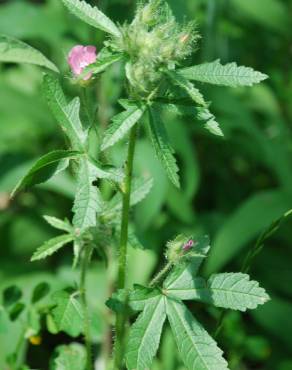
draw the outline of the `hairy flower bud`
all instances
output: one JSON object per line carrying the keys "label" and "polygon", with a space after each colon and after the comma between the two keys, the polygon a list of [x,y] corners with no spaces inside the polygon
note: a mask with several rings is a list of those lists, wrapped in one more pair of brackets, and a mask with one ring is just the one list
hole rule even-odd
{"label": "hairy flower bud", "polygon": [[[73,47],[69,53],[68,58],[68,63],[74,76],[77,77],[81,74],[86,67],[93,63],[97,61],[96,47],[94,46],[89,46],[75,45],[77,46]],[[88,73],[83,79],[85,81],[90,79],[92,74]]]}
{"label": "hairy flower bud", "polygon": [[167,247],[166,256],[168,260],[174,264],[178,262],[195,244],[195,242],[190,238],[183,235],[178,235],[174,240],[170,241],[167,243]]}

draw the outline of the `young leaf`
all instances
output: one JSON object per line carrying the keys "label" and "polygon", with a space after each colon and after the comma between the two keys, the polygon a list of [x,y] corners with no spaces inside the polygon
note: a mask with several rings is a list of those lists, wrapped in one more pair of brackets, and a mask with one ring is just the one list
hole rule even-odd
{"label": "young leaf", "polygon": [[49,284],[45,282],[40,282],[42,283],[37,284],[34,289],[32,294],[31,301],[34,304],[38,302],[44,298],[46,296],[47,296],[50,290],[50,286]]}
{"label": "young leaf", "polygon": [[112,119],[112,123],[109,127],[106,132],[102,143],[101,150],[104,150],[115,144],[117,141],[121,140],[134,125],[140,120],[144,113],[146,108],[145,105],[140,105],[134,104],[129,106],[125,111],[117,115]]}
{"label": "young leaf", "polygon": [[56,325],[59,331],[63,331],[70,335],[70,336],[75,337],[81,334],[83,330],[83,311],[81,305],[77,299],[75,294],[70,294],[65,291],[60,291],[53,294],[52,298],[56,303],[56,307],[52,310],[52,314]]}
{"label": "young leaf", "polygon": [[173,71],[168,71],[167,74],[175,85],[176,85],[183,89],[191,98],[195,103],[204,107],[207,107],[207,103],[205,101],[203,96],[199,90],[189,81],[183,76]]}
{"label": "young leaf", "polygon": [[165,305],[165,299],[162,295],[152,299],[147,302],[143,311],[139,316],[135,323],[131,326],[126,355],[126,362],[128,370],[144,370],[150,368],[154,357],[158,349],[162,330],[166,318]]}
{"label": "young leaf", "polygon": [[3,304],[5,308],[9,307],[19,301],[22,296],[22,292],[17,285],[13,285],[8,287],[3,291]]}
{"label": "young leaf", "polygon": [[113,36],[120,37],[121,33],[115,24],[104,14],[96,7],[93,7],[89,4],[84,1],[76,0],[62,0],[64,4],[69,10],[71,12],[76,16],[88,24],[94,27],[102,30],[113,35]]}
{"label": "young leaf", "polygon": [[44,259],[49,256],[56,252],[65,245],[69,243],[73,240],[73,236],[68,234],[64,234],[51,239],[46,242],[40,247],[36,250],[31,259],[31,261],[34,261]]}
{"label": "young leaf", "polygon": [[178,172],[179,171],[174,154],[173,156],[174,151],[171,146],[169,142],[166,130],[162,121],[158,115],[157,111],[151,109],[149,112],[149,129],[152,143],[158,158],[161,162],[164,167],[167,174],[171,182],[178,188],[180,187]]}
{"label": "young leaf", "polygon": [[57,67],[50,61],[39,51],[30,46],[23,42],[9,36],[4,35],[0,35],[0,62],[19,63],[27,63],[42,66],[47,68],[55,72],[59,72]]}
{"label": "young leaf", "polygon": [[167,277],[163,285],[167,290],[186,289],[189,287],[193,287],[193,281],[204,259],[205,259],[210,248],[210,241],[208,236],[204,236],[199,238],[193,248],[193,252],[190,252],[190,256],[183,262],[174,267],[174,268],[171,272]]}
{"label": "young leaf", "polygon": [[53,227],[59,230],[68,232],[68,233],[72,232],[72,227],[68,220],[63,221],[55,217],[45,215],[45,216],[42,217]]}
{"label": "young leaf", "polygon": [[43,90],[49,106],[55,118],[58,122],[65,133],[69,138],[73,149],[83,151],[86,138],[86,134],[83,130],[79,115],[80,107],[80,103],[79,98],[73,99],[71,103],[67,104],[66,99],[59,82],[58,78],[48,74],[44,76],[43,85]]}
{"label": "young leaf", "polygon": [[255,281],[250,280],[248,274],[238,273],[222,273],[220,274],[212,275],[205,286],[198,286],[198,284],[194,284],[195,292],[196,297],[192,298],[208,303],[213,304],[218,307],[226,308],[235,310],[246,311],[246,309],[254,309],[259,305],[266,303],[270,298],[263,288],[259,287],[259,283]]}
{"label": "young leaf", "polygon": [[264,80],[268,78],[268,76],[260,72],[258,72],[249,67],[239,66],[235,63],[231,63],[224,65],[220,64],[220,59],[210,63],[206,63],[179,70],[178,73],[181,76],[189,80],[194,80],[207,83],[218,85],[235,87],[242,86],[251,86]]}
{"label": "young leaf", "polygon": [[167,315],[179,351],[182,359],[187,369],[192,370],[228,370],[228,365],[222,355],[223,353],[212,338],[192,315],[183,303],[170,299],[166,299]]}
{"label": "young leaf", "polygon": [[64,164],[64,160],[76,158],[83,154],[76,151],[56,150],[45,155],[38,159],[28,172],[19,182],[11,193],[11,197],[14,197],[16,193],[24,189],[44,182],[51,178],[54,175],[64,169],[63,164]]}
{"label": "young leaf", "polygon": [[55,366],[54,369],[57,370],[85,370],[86,366],[86,352],[85,348],[81,345],[77,343],[70,343],[72,344],[59,346],[57,349],[58,355],[54,361]]}
{"label": "young leaf", "polygon": [[95,63],[91,64],[82,71],[82,73],[78,76],[78,80],[81,80],[90,73],[94,75],[98,74],[106,70],[108,67],[122,59],[123,55],[124,54],[111,54],[102,58],[99,57],[97,61]]}
{"label": "young leaf", "polygon": [[92,163],[85,159],[80,161],[78,173],[78,178],[77,189],[74,202],[73,209],[74,214],[73,221],[73,225],[81,230],[85,230],[87,228],[92,226],[96,226],[96,220],[97,212],[101,212],[103,207],[103,203],[99,189],[92,183],[97,179],[98,175],[96,168]]}

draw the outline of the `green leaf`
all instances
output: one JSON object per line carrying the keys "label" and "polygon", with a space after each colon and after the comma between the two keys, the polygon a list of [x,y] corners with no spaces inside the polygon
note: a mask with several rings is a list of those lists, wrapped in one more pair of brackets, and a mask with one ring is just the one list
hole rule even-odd
{"label": "green leaf", "polygon": [[231,63],[224,65],[220,64],[220,59],[210,63],[205,63],[200,65],[196,65],[188,68],[182,69],[178,71],[179,75],[183,77],[188,80],[194,80],[207,83],[218,85],[235,87],[242,86],[251,86],[260,82],[268,78],[268,76],[262,73],[256,71],[249,67],[239,66],[235,63]]}
{"label": "green leaf", "polygon": [[54,360],[55,370],[85,370],[86,366],[86,352],[85,347],[77,343],[70,343],[72,344],[59,346],[57,349],[58,355]]}
{"label": "green leaf", "polygon": [[113,35],[113,36],[120,37],[121,33],[115,24],[104,14],[96,7],[93,7],[89,4],[84,1],[76,0],[62,0],[64,4],[69,10],[71,12],[76,16],[88,24],[94,27],[102,30]]}
{"label": "green leaf", "polygon": [[181,358],[188,370],[228,370],[227,363],[222,355],[223,353],[212,338],[192,315],[185,305],[180,302],[170,299],[166,299],[167,315]]}
{"label": "green leaf", "polygon": [[21,302],[17,302],[12,307],[9,312],[9,317],[11,321],[16,321],[21,314],[24,310],[25,308],[25,304]]}
{"label": "green leaf", "polygon": [[119,61],[123,58],[123,54],[109,54],[111,55],[107,55],[104,57],[99,57],[97,61],[95,63],[91,64],[83,70],[81,74],[78,76],[78,80],[81,80],[90,73],[94,75],[98,74],[104,71],[110,66],[115,63]]}
{"label": "green leaf", "polygon": [[187,259],[182,262],[175,267],[167,277],[163,285],[167,290],[172,289],[182,289],[191,288],[193,285],[193,280],[197,273],[201,264],[206,257],[208,252],[210,248],[210,241],[208,236],[204,236],[199,238],[194,246]]}
{"label": "green leaf", "polygon": [[35,163],[23,178],[19,182],[11,193],[11,197],[14,197],[16,193],[17,193],[25,188],[33,186],[42,183],[46,181],[59,172],[64,169],[64,160],[76,158],[82,154],[82,153],[75,151],[57,150],[44,155],[35,162]]}
{"label": "green leaf", "polygon": [[18,286],[14,285],[13,285],[4,289],[3,294],[3,304],[5,308],[9,307],[17,302],[22,296],[22,292]]}
{"label": "green leaf", "polygon": [[50,61],[39,51],[30,46],[23,42],[11,37],[4,35],[0,35],[0,62],[19,63],[27,63],[42,66],[50,69],[55,72],[59,72],[57,67]]}
{"label": "green leaf", "polygon": [[76,297],[76,293],[71,294],[65,291],[60,291],[53,294],[52,298],[56,303],[56,307],[52,310],[52,314],[56,325],[59,331],[63,331],[73,337],[76,337],[82,333],[83,329],[83,313],[81,305]]}
{"label": "green leaf", "polygon": [[169,142],[166,130],[160,116],[159,116],[157,111],[150,109],[149,112],[149,130],[152,143],[158,158],[161,162],[171,182],[178,188],[180,187],[178,172],[179,171],[174,154],[173,156],[174,151]]}
{"label": "green leaf", "polygon": [[123,138],[136,123],[140,120],[143,115],[146,108],[145,104],[140,106],[136,104],[131,104],[133,105],[129,105],[125,111],[113,117],[112,122],[106,132],[101,146],[101,150],[104,150],[115,144],[115,143]]}
{"label": "green leaf", "polygon": [[224,136],[224,135],[220,127],[218,122],[216,120],[215,116],[210,112],[208,108],[204,107],[205,108],[199,108],[197,118],[200,120],[205,122],[205,128],[211,133],[217,136]]}
{"label": "green leaf", "polygon": [[56,217],[48,216],[47,217],[46,215],[42,217],[53,227],[59,230],[68,232],[68,233],[72,232],[72,228],[73,229],[69,221],[67,220],[64,221],[57,218]]}
{"label": "green leaf", "polygon": [[73,241],[73,236],[68,234],[64,234],[51,239],[46,242],[40,247],[36,250],[31,259],[31,261],[34,261],[44,259],[49,256],[56,252],[65,245]]}
{"label": "green leaf", "polygon": [[154,357],[158,349],[162,330],[166,318],[165,305],[165,297],[160,296],[149,300],[146,304],[144,309],[130,329],[129,339],[127,347],[126,358],[126,362],[128,370],[144,370],[150,368]]}
{"label": "green leaf", "polygon": [[66,99],[59,82],[58,78],[48,74],[44,76],[43,85],[43,90],[49,106],[55,118],[58,122],[65,133],[69,137],[71,144],[72,148],[77,150],[84,151],[84,145],[87,135],[83,130],[79,115],[80,111],[80,102],[79,98],[74,98],[68,105]]}
{"label": "green leaf", "polygon": [[95,165],[85,159],[80,161],[78,173],[78,177],[77,188],[73,208],[74,215],[73,220],[73,225],[81,230],[85,230],[86,228],[96,226],[96,221],[97,213],[102,211],[103,207],[103,202],[98,188],[93,184],[98,176],[98,172]]}
{"label": "green leaf", "polygon": [[193,288],[183,290],[173,291],[174,295],[178,298],[183,299],[192,299],[215,305],[215,306],[230,309],[244,311],[247,309],[255,309],[259,305],[266,303],[269,299],[269,297],[263,288],[259,287],[259,283],[255,281],[250,280],[248,274],[238,273],[223,273],[214,275],[206,282],[202,279],[193,279]]}
{"label": "green leaf", "polygon": [[50,285],[46,282],[42,282],[38,284],[37,284],[34,289],[32,294],[31,301],[34,304],[38,302],[44,298],[46,296],[47,296],[50,291]]}
{"label": "green leaf", "polygon": [[178,86],[184,90],[191,98],[195,103],[204,107],[207,107],[207,103],[205,101],[203,96],[199,90],[189,81],[183,76],[180,74],[176,72],[172,71],[168,71],[167,74],[175,85]]}

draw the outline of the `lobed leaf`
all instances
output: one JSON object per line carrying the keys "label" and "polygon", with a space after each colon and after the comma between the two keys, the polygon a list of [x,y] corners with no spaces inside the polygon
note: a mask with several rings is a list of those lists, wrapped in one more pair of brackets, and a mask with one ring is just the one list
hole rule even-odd
{"label": "lobed leaf", "polygon": [[231,63],[224,65],[220,64],[220,59],[210,63],[206,63],[179,70],[178,73],[179,75],[188,80],[194,80],[207,83],[218,85],[234,87],[243,86],[251,86],[264,80],[268,78],[268,76],[260,72],[256,71],[249,67],[239,66],[235,63]]}
{"label": "lobed leaf", "polygon": [[105,32],[112,34],[113,36],[120,37],[121,33],[116,25],[103,13],[95,6],[91,6],[91,5],[84,1],[76,0],[62,0],[64,4],[68,9],[72,13],[79,18],[88,24]]}
{"label": "lobed leaf", "polygon": [[144,105],[133,104],[127,107],[125,111],[117,115],[112,119],[112,123],[109,127],[106,132],[101,146],[101,150],[104,150],[115,144],[115,143],[123,138],[130,130],[141,118],[146,110],[146,106]]}
{"label": "lobed leaf", "polygon": [[9,36],[4,35],[0,35],[0,62],[19,63],[27,63],[42,66],[47,68],[55,72],[59,72],[57,67],[40,52],[29,45],[21,41]]}
{"label": "lobed leaf", "polygon": [[146,304],[144,309],[130,329],[129,339],[127,347],[126,358],[126,363],[128,370],[144,370],[150,368],[154,357],[158,349],[163,326],[166,318],[165,303],[165,299],[162,295],[149,300]]}
{"label": "lobed leaf", "polygon": [[51,239],[47,241],[40,247],[36,250],[31,259],[31,261],[34,261],[44,259],[49,256],[56,252],[60,249],[65,245],[73,241],[73,236],[68,234],[64,234]]}
{"label": "lobed leaf", "polygon": [[192,315],[185,305],[181,302],[170,299],[166,300],[167,315],[179,352],[184,363],[188,370],[228,370],[228,365],[226,361],[223,357],[223,353],[212,338],[201,325]]}
{"label": "lobed leaf", "polygon": [[151,109],[149,112],[150,119],[149,120],[149,130],[152,143],[158,158],[161,162],[171,182],[178,188],[180,187],[178,172],[179,171],[174,154],[173,156],[174,151],[170,144],[165,127],[162,121],[158,115],[157,111]]}

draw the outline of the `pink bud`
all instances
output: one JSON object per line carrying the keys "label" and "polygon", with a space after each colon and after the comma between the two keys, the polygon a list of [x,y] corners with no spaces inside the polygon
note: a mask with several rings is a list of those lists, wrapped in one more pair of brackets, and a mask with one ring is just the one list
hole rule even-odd
{"label": "pink bud", "polygon": [[[79,76],[85,68],[86,67],[93,63],[97,61],[96,47],[94,46],[89,46],[75,45],[77,46],[73,47],[69,53],[68,58],[68,64],[70,65],[72,72],[75,76]],[[87,80],[91,78],[92,73],[90,73],[84,77],[83,80]]]}
{"label": "pink bud", "polygon": [[194,242],[191,238],[185,245],[184,243],[183,250],[186,251],[187,251],[191,249],[194,245]]}

